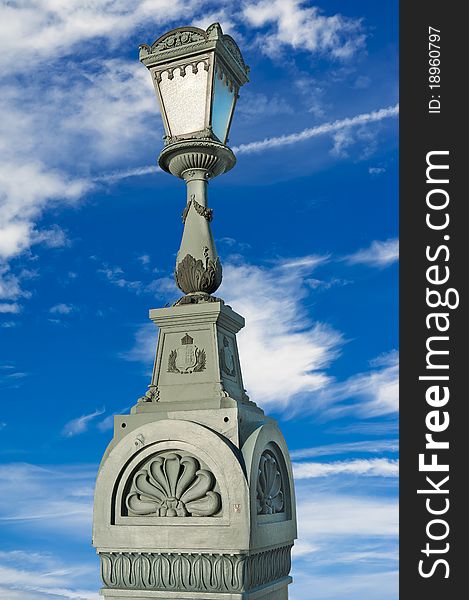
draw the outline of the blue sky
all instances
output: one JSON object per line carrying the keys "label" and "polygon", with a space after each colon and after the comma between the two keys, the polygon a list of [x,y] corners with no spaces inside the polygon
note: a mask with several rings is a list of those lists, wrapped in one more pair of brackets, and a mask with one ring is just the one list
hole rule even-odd
{"label": "blue sky", "polygon": [[171,275],[181,235],[180,214],[186,199],[182,183],[155,168],[163,130],[148,72],[138,61],[138,44],[151,42],[168,29],[185,24],[207,27],[216,20],[237,40],[251,69],[251,82],[242,89],[230,137],[239,161],[235,169],[210,184],[210,204],[215,210],[214,235],[224,266],[224,281],[218,294],[247,319],[239,340],[244,379],[249,395],[280,423],[292,454],[296,479],[300,537],[295,548],[291,600],[332,599],[394,600],[397,596],[397,414],[398,139],[397,2],[301,2],[297,0],[196,1],[32,0],[4,3],[0,8],[0,80],[0,394],[0,595],[7,600],[98,600],[98,563],[90,543],[93,484],[99,460],[112,435],[112,414],[128,411],[147,387],[157,332],[147,318],[149,308],[162,306],[178,297]]}

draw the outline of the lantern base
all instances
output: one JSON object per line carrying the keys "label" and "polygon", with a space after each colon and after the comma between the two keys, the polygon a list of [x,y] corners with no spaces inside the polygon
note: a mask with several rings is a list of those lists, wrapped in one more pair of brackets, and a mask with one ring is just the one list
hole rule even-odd
{"label": "lantern base", "polygon": [[195,139],[171,143],[163,149],[158,159],[158,164],[163,170],[172,174],[182,179],[184,172],[193,169],[205,169],[207,178],[213,178],[232,169],[236,163],[236,159],[231,149],[223,144],[215,141]]}

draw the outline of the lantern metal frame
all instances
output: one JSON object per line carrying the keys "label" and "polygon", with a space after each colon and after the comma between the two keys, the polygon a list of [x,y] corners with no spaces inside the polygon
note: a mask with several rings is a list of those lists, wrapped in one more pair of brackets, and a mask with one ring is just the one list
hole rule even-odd
{"label": "lantern metal frame", "polygon": [[[248,77],[249,69],[245,63],[238,46],[231,36],[222,33],[221,25],[215,23],[206,30],[194,27],[181,27],[164,34],[150,46],[146,44],[140,45],[140,61],[150,70],[157,97],[159,102],[166,134],[164,138],[166,145],[184,140],[211,140],[226,145],[240,87],[249,81]],[[178,135],[173,135],[160,85],[163,73],[168,72],[168,78],[173,79],[175,69],[184,77],[188,68],[195,74],[200,67],[208,71],[207,83],[205,93],[205,105],[204,128]],[[215,93],[215,77],[222,78],[233,93],[233,98],[222,140],[215,134],[212,127],[213,111],[216,100]]]}

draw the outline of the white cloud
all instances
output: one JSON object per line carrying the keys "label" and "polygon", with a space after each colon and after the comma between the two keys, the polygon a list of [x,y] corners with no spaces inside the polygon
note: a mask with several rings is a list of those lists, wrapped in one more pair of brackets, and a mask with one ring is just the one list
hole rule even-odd
{"label": "white cloud", "polygon": [[292,549],[292,555],[294,559],[316,552],[320,550],[320,545],[315,545],[302,539],[298,539],[295,543]]}
{"label": "white cloud", "polygon": [[387,435],[394,436],[398,433],[399,425],[395,415],[389,420],[355,420],[344,425],[337,425],[329,428],[327,432],[341,435],[368,435],[383,436]]}
{"label": "white cloud", "polygon": [[311,573],[311,567],[309,563],[307,570],[294,571],[294,583],[289,594],[290,600],[311,600],[311,590],[314,590],[314,600],[335,600],[345,597],[349,600],[362,600],[366,598],[384,600],[395,600],[398,596],[398,572],[395,567],[391,570],[382,570],[371,572],[367,571],[357,574],[348,572],[338,576],[336,567],[332,573],[326,574]]}
{"label": "white cloud", "polygon": [[398,261],[399,257],[399,243],[398,239],[389,239],[384,241],[373,241],[368,248],[362,249],[353,254],[349,255],[344,259],[350,264],[362,264],[375,267],[385,267]]}
{"label": "white cloud", "polygon": [[[68,88],[57,87],[53,96],[54,106],[67,101],[71,102],[61,119],[68,143],[79,140],[82,151],[84,145],[92,151],[93,161],[106,165],[127,162],[129,158],[142,143],[157,142],[162,132],[162,127],[154,91],[149,74],[146,69],[136,61],[126,61],[119,59],[109,59],[103,64],[92,60],[82,66],[81,78],[75,72],[73,82]],[[96,176],[92,179],[97,182],[112,182],[125,178],[159,171],[158,167],[136,168],[126,167],[120,171]],[[93,162],[88,164],[93,169]]]}
{"label": "white cloud", "polygon": [[334,475],[356,475],[376,477],[398,477],[399,472],[398,461],[393,459],[377,458],[371,459],[359,459],[321,463],[314,462],[298,463],[293,464],[294,475],[295,479],[304,479],[329,476]]}
{"label": "white cloud", "polygon": [[392,352],[380,357],[377,363],[371,365],[376,367],[367,372],[359,373],[341,382],[335,382],[314,396],[314,403],[317,411],[322,411],[325,417],[333,418],[348,414],[352,414],[367,418],[396,414],[398,410],[399,396],[399,369],[397,352]]}
{"label": "white cloud", "polygon": [[128,351],[121,354],[121,358],[131,361],[140,362],[150,365],[154,359],[156,351],[157,329],[153,323],[146,323],[138,328],[135,334],[135,341],[133,347]]}
{"label": "white cloud", "polygon": [[125,278],[124,272],[122,268],[118,266],[112,266],[104,265],[103,268],[98,269],[98,273],[100,273],[111,283],[117,286],[117,287],[129,289],[138,293],[142,292],[143,285],[141,281],[135,280],[129,280]]}
{"label": "white cloud", "polygon": [[62,303],[60,303],[53,306],[48,311],[52,314],[63,314],[61,315],[69,314],[75,310],[75,308],[73,305],[69,305]]}
{"label": "white cloud", "polygon": [[246,264],[228,264],[224,266],[225,279],[219,294],[246,319],[246,327],[237,335],[245,385],[253,400],[262,404],[286,408],[298,394],[323,389],[331,381],[325,370],[338,354],[342,341],[342,335],[323,323],[311,323],[302,310],[301,300],[305,295],[304,279],[314,267],[325,261],[325,257],[310,256],[282,262],[270,269]]}
{"label": "white cloud", "polygon": [[397,438],[396,440],[365,440],[353,442],[344,442],[295,450],[290,452],[291,458],[295,460],[299,459],[316,457],[321,456],[330,456],[338,454],[359,453],[371,453],[394,452],[398,451],[399,445]]}
{"label": "white cloud", "polygon": [[384,119],[394,117],[398,115],[399,109],[398,105],[393,106],[358,115],[354,117],[337,120],[333,122],[329,122],[312,128],[307,128],[300,132],[291,134],[287,134],[262,140],[239,145],[239,146],[232,149],[238,154],[258,152],[267,149],[281,147],[327,134],[333,134],[344,130],[349,131],[351,127],[382,121]]}
{"label": "white cloud", "polygon": [[273,56],[278,55],[284,46],[315,53],[324,54],[339,60],[348,59],[365,45],[365,37],[360,20],[348,18],[338,14],[331,16],[324,16],[317,6],[305,6],[305,0],[262,0],[255,3],[250,3],[245,6],[243,13],[246,20],[253,27],[263,27],[267,25],[274,25],[269,31],[259,36],[259,47],[267,54]]}
{"label": "white cloud", "polygon": [[[161,135],[161,125],[154,93],[148,72],[138,63],[108,57],[105,61],[83,60],[79,65],[75,62],[64,62],[51,68],[38,70],[33,78],[27,77],[19,83],[8,77],[2,81],[0,133],[0,261],[7,261],[29,250],[32,245],[41,244],[54,248],[69,245],[65,232],[57,225],[41,228],[40,220],[49,209],[75,204],[99,185],[146,172],[154,172],[157,168],[118,169],[125,162],[129,164],[143,140],[150,145]],[[14,28],[15,18],[24,11],[17,9],[6,9],[12,20],[8,25]],[[115,169],[93,179],[93,171],[111,165]],[[37,9],[47,11],[50,2],[37,1]],[[0,282],[7,275],[2,271],[8,267],[0,265]],[[36,58],[41,54],[35,50],[33,54]],[[69,48],[66,34],[64,40]],[[5,24],[0,15],[0,23]]]}
{"label": "white cloud", "polygon": [[0,303],[0,313],[6,314],[7,313],[11,314],[14,313],[19,313],[21,309],[20,305],[16,303]]}
{"label": "white cloud", "polygon": [[382,174],[387,171],[386,170],[384,167],[370,167],[368,170],[369,174],[374,175],[378,175]]}
{"label": "white cloud", "polygon": [[[0,301],[14,301],[20,298],[29,298],[31,293],[22,289],[21,286],[21,281],[33,278],[37,275],[34,271],[29,271],[25,269],[20,270],[17,274],[11,272],[10,266],[0,259]],[[3,307],[0,312],[18,313],[21,309],[21,306],[16,302],[11,302],[9,303],[0,303]]]}
{"label": "white cloud", "polygon": [[[308,600],[308,586],[315,585],[315,596],[321,600],[337,598],[345,594],[339,594],[333,579],[340,573],[339,579],[348,581],[346,597],[359,600],[364,589],[370,590],[370,597],[393,599],[394,595],[381,594],[378,582],[373,577],[375,573],[389,572],[389,584],[396,585],[396,564],[398,557],[398,502],[395,494],[383,496],[384,481],[388,490],[396,488],[395,477],[379,480],[379,488],[375,478],[360,479],[359,492],[355,479],[339,473],[334,477],[334,492],[329,481],[325,482],[323,478],[303,479],[296,480],[299,552],[293,554],[293,576],[296,584],[292,587],[293,597]],[[316,589],[316,581],[320,582]],[[379,489],[379,495],[374,494]]]}
{"label": "white cloud", "polygon": [[13,162],[4,162],[0,167],[0,200],[2,207],[0,214],[0,258],[7,259],[19,254],[30,246],[34,238],[35,232],[34,222],[41,214],[48,204],[60,201],[74,201],[83,195],[89,188],[89,184],[84,180],[70,178],[62,173],[49,170],[39,161],[35,162],[27,162],[27,156],[25,161]]}
{"label": "white cloud", "polygon": [[0,552],[0,587],[1,597],[10,600],[56,600],[63,599],[90,600],[98,600],[99,596],[98,592],[76,589],[81,587],[84,579],[93,581],[96,571],[95,566],[91,564],[87,565],[74,563],[63,564],[55,557],[49,553],[17,551]]}
{"label": "white cloud", "polygon": [[355,496],[348,494],[330,494],[317,492],[316,497],[312,495],[310,500],[301,499],[298,503],[298,518],[300,525],[300,538],[315,540],[340,536],[398,536],[398,504],[396,500],[387,498],[375,498],[367,496]]}
{"label": "white cloud", "polygon": [[[126,178],[144,176],[156,173],[164,173],[158,166],[147,165],[133,168],[106,172],[92,177],[92,181],[96,183],[109,183],[111,184]],[[234,150],[239,150],[235,146]]]}
{"label": "white cloud", "polygon": [[10,526],[26,531],[31,535],[34,530],[47,530],[62,539],[72,536],[87,540],[91,538],[91,524],[93,489],[97,468],[93,466],[71,465],[44,467],[22,463],[0,464],[0,522],[3,528]]}
{"label": "white cloud", "polygon": [[44,229],[40,231],[35,231],[32,241],[33,244],[42,244],[50,248],[58,248],[68,246],[72,243],[67,238],[66,232],[61,229],[56,225],[48,229]]}
{"label": "white cloud", "polygon": [[114,425],[114,416],[117,415],[127,414],[132,406],[126,406],[107,416],[102,420],[98,424],[98,429],[103,432],[107,431],[112,429]]}
{"label": "white cloud", "polygon": [[72,437],[76,435],[80,434],[86,431],[90,422],[98,416],[102,415],[106,411],[103,409],[101,410],[97,410],[87,415],[83,415],[77,418],[71,420],[65,424],[62,431],[62,435],[66,437]]}
{"label": "white cloud", "polygon": [[[47,59],[62,58],[77,50],[77,45],[98,38],[104,38],[113,46],[120,44],[124,36],[144,24],[147,28],[152,26],[156,27],[191,12],[197,2],[174,0],[170,2],[166,0],[139,0],[129,3],[118,0],[97,0],[87,4],[80,0],[55,1],[45,0],[31,0],[26,3],[22,2],[2,4],[0,12],[0,36],[3,50],[0,63],[3,69],[17,69],[22,66],[16,58],[25,50],[25,40],[33,51],[28,61],[24,61],[24,68],[35,62]],[[108,44],[100,47],[105,58],[109,50]]]}
{"label": "white cloud", "polygon": [[349,156],[347,151],[353,144],[354,140],[351,127],[345,127],[333,134],[333,147],[331,150],[331,154],[338,157],[343,158]]}
{"label": "white cloud", "polygon": [[137,260],[144,266],[148,265],[151,261],[150,256],[146,254],[144,254],[137,257]]}
{"label": "white cloud", "polygon": [[[82,590],[72,590],[64,588],[47,588],[37,587],[35,590],[33,586],[22,587],[15,589],[0,586],[1,597],[7,600],[59,600],[63,599],[68,600],[100,600],[101,598],[98,592]],[[25,575],[29,575],[30,579],[36,575],[35,573],[25,573]]]}
{"label": "white cloud", "polygon": [[293,114],[294,110],[285,99],[276,95],[272,96],[268,96],[264,94],[252,92],[247,90],[243,92],[237,103],[236,108],[236,113],[248,119],[255,119],[275,116],[281,114]]}

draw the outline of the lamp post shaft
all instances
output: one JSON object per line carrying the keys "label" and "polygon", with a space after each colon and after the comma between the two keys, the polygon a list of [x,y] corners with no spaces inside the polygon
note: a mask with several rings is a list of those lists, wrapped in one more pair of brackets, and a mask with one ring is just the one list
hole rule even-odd
{"label": "lamp post shaft", "polygon": [[213,215],[212,211],[208,206],[207,197],[208,179],[210,174],[206,169],[194,168],[182,172],[182,178],[186,181],[187,191],[187,202],[182,216],[184,227],[181,244],[176,261],[175,277],[177,285],[186,295],[179,302],[190,303],[202,299],[207,299],[221,284],[222,275],[221,264],[215,246],[210,224]]}

